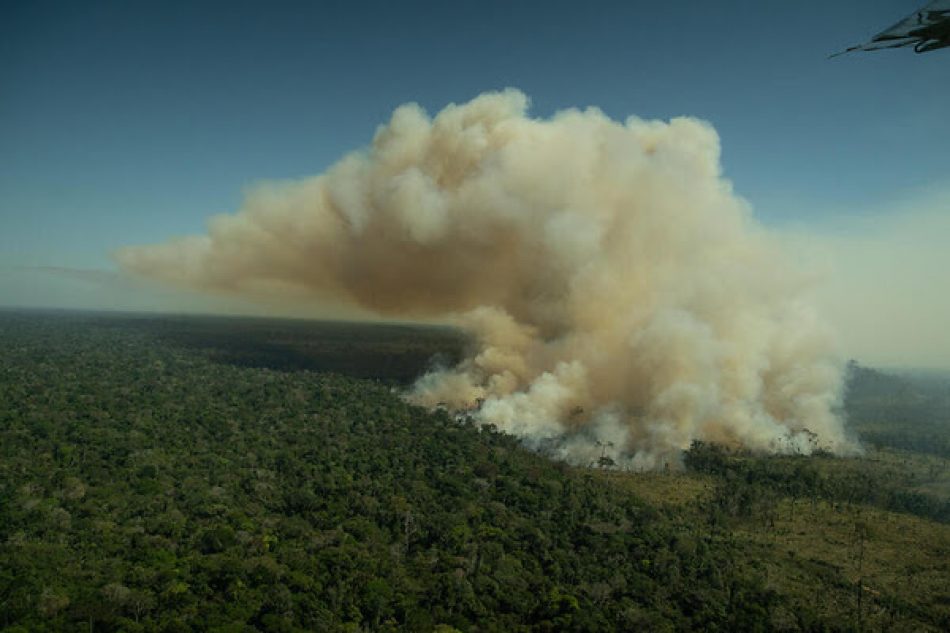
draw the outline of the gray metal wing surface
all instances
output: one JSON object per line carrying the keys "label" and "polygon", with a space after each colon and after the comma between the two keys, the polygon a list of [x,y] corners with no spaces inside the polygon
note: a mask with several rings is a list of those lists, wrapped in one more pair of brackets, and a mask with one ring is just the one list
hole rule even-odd
{"label": "gray metal wing surface", "polygon": [[854,51],[869,51],[912,46],[915,52],[922,53],[950,46],[950,0],[934,0],[910,15],[874,36],[866,43],[851,47],[832,56],[832,57]]}

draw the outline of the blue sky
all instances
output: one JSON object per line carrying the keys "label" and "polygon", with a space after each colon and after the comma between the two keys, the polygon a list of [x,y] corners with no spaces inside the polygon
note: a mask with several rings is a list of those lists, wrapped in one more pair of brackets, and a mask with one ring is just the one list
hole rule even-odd
{"label": "blue sky", "polygon": [[695,116],[711,121],[722,138],[724,172],[766,226],[839,238],[843,232],[884,230],[892,213],[909,213],[908,207],[941,205],[950,186],[950,122],[950,48],[918,56],[907,50],[852,54],[828,60],[827,55],[860,42],[919,7],[924,2],[893,0],[822,2],[504,2],[30,2],[14,0],[0,7],[0,305],[53,305],[113,308],[162,307],[170,295],[94,287],[86,278],[25,269],[48,267],[115,271],[109,252],[118,247],[202,231],[208,215],[236,210],[247,187],[258,181],[316,174],[347,152],[365,145],[396,105],[415,100],[431,112],[492,89],[516,86],[532,98],[532,114],[543,117],[566,107],[598,106],[613,118]]}

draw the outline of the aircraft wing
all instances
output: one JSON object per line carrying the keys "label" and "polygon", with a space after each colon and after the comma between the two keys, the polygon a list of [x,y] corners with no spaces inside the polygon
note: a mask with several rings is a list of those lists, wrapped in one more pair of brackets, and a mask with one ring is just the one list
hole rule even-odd
{"label": "aircraft wing", "polygon": [[849,48],[833,55],[831,57],[854,51],[869,51],[910,46],[914,47],[915,52],[921,53],[950,46],[950,0],[934,0],[914,13],[874,36],[869,42]]}

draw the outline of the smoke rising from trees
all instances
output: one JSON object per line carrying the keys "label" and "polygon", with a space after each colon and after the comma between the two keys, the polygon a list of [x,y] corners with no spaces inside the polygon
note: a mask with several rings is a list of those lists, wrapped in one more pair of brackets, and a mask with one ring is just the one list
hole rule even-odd
{"label": "smoke rising from trees", "polygon": [[121,250],[116,256],[126,271],[180,286],[213,292],[350,306],[385,317],[450,321],[471,330],[478,344],[459,366],[440,369],[421,377],[407,397],[419,404],[464,409],[483,401],[472,415],[579,464],[605,457],[635,467],[655,467],[669,461],[696,438],[770,451],[853,450],[836,410],[843,376],[831,336],[807,302],[807,285],[721,175],[718,134],[707,124],[694,119],[615,122],[596,109],[564,111],[544,121],[528,117],[526,96],[509,89],[446,108],[431,118],[413,103],[397,109],[366,151],[349,154],[325,173],[298,182],[270,185],[251,193],[240,213],[212,218],[207,235]]}

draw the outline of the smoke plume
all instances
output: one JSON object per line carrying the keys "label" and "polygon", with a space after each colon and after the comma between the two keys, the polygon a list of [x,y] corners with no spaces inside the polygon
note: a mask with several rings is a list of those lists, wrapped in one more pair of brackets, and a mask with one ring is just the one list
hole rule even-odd
{"label": "smoke plume", "polygon": [[207,236],[121,250],[116,257],[127,271],[198,290],[311,299],[352,306],[386,317],[451,321],[472,331],[478,347],[459,365],[422,376],[407,397],[420,404],[466,410],[480,423],[489,423],[574,462],[587,463],[607,457],[620,464],[647,468],[665,464],[696,439],[780,452],[845,451],[851,448],[836,410],[842,377],[829,334],[804,299],[805,286],[721,175],[718,136],[708,124],[694,119],[613,121],[597,109],[565,111],[545,121],[527,117],[527,97],[509,89],[445,108],[432,119],[414,103],[397,109],[366,151],[349,154],[321,176],[255,190],[238,214],[212,218]]}

